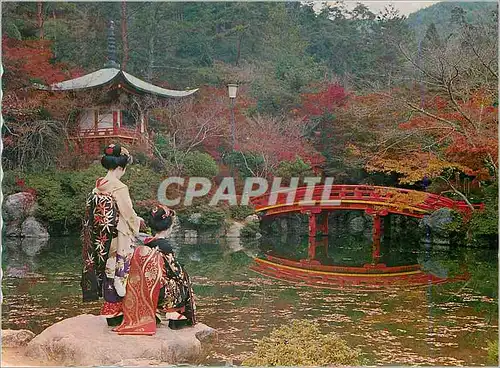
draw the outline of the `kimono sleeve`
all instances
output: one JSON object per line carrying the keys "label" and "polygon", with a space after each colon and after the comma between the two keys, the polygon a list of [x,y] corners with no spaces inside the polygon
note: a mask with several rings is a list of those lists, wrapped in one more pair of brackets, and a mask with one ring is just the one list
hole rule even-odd
{"label": "kimono sleeve", "polygon": [[118,189],[114,192],[114,196],[118,207],[119,213],[119,230],[126,233],[130,233],[135,236],[139,233],[140,224],[140,220],[133,208],[132,202],[129,193],[128,186],[123,187]]}

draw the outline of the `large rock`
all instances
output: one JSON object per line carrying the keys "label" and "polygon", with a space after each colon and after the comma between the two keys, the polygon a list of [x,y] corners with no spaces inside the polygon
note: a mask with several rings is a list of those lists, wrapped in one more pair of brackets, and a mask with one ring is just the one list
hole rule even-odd
{"label": "large rock", "polygon": [[41,223],[37,221],[34,217],[30,216],[22,223],[21,228],[21,237],[32,238],[45,239],[49,238],[49,233]]}
{"label": "large rock", "polygon": [[418,225],[422,232],[422,241],[430,243],[445,245],[450,244],[449,235],[450,231],[449,226],[453,221],[453,216],[451,210],[447,208],[442,208],[435,211],[432,214],[421,219]]}
{"label": "large rock", "polygon": [[5,223],[5,235],[6,237],[15,238],[20,238],[21,236],[21,228],[22,222],[20,219],[16,219]]}
{"label": "large rock", "polygon": [[26,345],[35,337],[34,333],[28,330],[2,330],[2,347],[7,348],[12,348],[24,346]]}
{"label": "large rock", "polygon": [[34,214],[35,209],[36,205],[35,197],[32,193],[26,192],[20,192],[8,196],[3,203],[3,217],[6,222],[23,219]]}
{"label": "large rock", "polygon": [[166,326],[159,327],[154,336],[118,335],[109,328],[104,317],[85,314],[64,320],[46,329],[29,343],[26,350],[28,356],[46,360],[62,366],[72,365],[81,366],[108,366],[113,365],[144,366],[150,364],[165,364],[195,363],[200,359],[206,346],[217,340],[217,331],[203,324],[199,323],[194,326],[178,330],[172,330]]}
{"label": "large rock", "polygon": [[45,238],[8,238],[6,237],[2,239],[2,245],[5,246],[5,250],[7,255],[5,259],[6,263],[13,266],[18,266],[27,264],[31,264],[33,268],[36,264],[35,256],[42,250],[47,247],[49,243],[49,239]]}
{"label": "large rock", "polygon": [[245,224],[246,223],[257,222],[260,222],[260,219],[258,215],[257,214],[253,214],[248,216],[244,219]]}
{"label": "large rock", "polygon": [[36,200],[34,195],[28,192],[22,192],[10,195],[9,195],[3,203],[3,212],[2,214],[5,221],[5,235],[8,237],[23,237],[48,238],[49,235],[45,227],[34,218],[33,215],[36,209]]}
{"label": "large rock", "polygon": [[448,235],[449,230],[448,229],[448,225],[452,224],[453,218],[451,209],[446,208],[442,208],[435,211],[430,215],[423,218],[420,222],[419,226],[425,228],[425,226],[429,226],[432,232],[438,235]]}

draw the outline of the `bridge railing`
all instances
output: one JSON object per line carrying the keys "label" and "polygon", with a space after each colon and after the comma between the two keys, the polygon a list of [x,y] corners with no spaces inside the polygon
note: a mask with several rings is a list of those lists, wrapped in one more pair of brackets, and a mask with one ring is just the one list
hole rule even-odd
{"label": "bridge railing", "polygon": [[[279,207],[289,205],[317,206],[334,204],[339,201],[356,201],[369,202],[374,205],[378,204],[382,205],[397,204],[410,206],[430,212],[440,208],[448,208],[463,212],[470,212],[471,210],[465,201],[458,201],[442,196],[436,194],[399,188],[359,185],[334,185],[330,186],[320,185],[316,185],[311,196],[307,187],[300,187],[296,189],[294,199],[286,201],[288,196],[294,189],[274,193],[277,197],[275,203],[270,203],[271,191],[260,196],[252,198],[251,202],[254,206],[256,210],[273,207]],[[310,203],[303,202],[306,196],[310,197]],[[482,208],[482,204],[474,207]]]}

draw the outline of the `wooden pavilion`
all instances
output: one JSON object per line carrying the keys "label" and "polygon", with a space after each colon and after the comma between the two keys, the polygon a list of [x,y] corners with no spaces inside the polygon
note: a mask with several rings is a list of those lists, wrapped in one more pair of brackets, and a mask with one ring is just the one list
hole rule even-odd
{"label": "wooden pavilion", "polygon": [[98,92],[99,98],[96,103],[80,110],[77,117],[77,129],[71,133],[70,139],[82,148],[85,153],[98,154],[105,145],[118,141],[128,144],[141,143],[148,137],[147,112],[137,108],[134,97],[149,95],[164,98],[181,98],[189,96],[195,93],[197,89],[183,91],[166,89],[146,82],[124,71],[116,61],[116,55],[114,31],[114,23],[110,22],[108,37],[108,59],[104,68],[77,78],[53,84],[47,87],[40,87],[46,90],[55,91],[70,91],[79,92],[83,91]]}

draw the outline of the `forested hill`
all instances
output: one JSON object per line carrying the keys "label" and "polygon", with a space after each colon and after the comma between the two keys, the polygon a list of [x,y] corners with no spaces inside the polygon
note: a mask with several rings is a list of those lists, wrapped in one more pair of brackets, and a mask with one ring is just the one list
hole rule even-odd
{"label": "forested hill", "polygon": [[410,43],[433,22],[438,27],[450,18],[451,11],[456,5],[465,10],[468,18],[476,18],[476,13],[487,14],[480,9],[493,7],[493,4],[440,3],[411,15],[407,20],[390,7],[379,14],[375,14],[362,4],[350,11],[341,5],[326,7],[318,14],[314,12],[312,3],[287,2],[283,3],[226,2],[222,3],[203,2],[154,2],[150,3],[122,2],[93,2],[79,3],[49,2],[3,3],[2,19],[3,35],[11,38],[51,40],[54,61],[67,63],[71,67],[79,67],[88,72],[101,68],[106,60],[106,40],[109,21],[114,20],[118,58],[123,68],[139,77],[167,87],[183,89],[207,85],[223,85],[228,82],[239,81],[250,86],[252,95],[257,98],[259,112],[281,112],[295,105],[300,94],[306,92],[309,85],[334,77],[339,79],[345,87],[358,89],[392,85],[400,72],[402,59],[398,47],[401,42]]}
{"label": "forested hill", "polygon": [[418,36],[424,35],[428,27],[434,23],[439,32],[443,32],[453,26],[453,14],[456,8],[462,9],[466,20],[471,23],[484,22],[491,22],[496,25],[496,18],[495,13],[499,4],[495,1],[469,2],[461,2],[443,1],[418,11],[409,15],[406,22],[414,33]]}
{"label": "forested hill", "polygon": [[[10,170],[11,193],[25,182],[43,194],[48,187],[56,189],[46,199],[46,221],[64,225],[71,214],[65,212],[79,188],[61,193],[68,186],[66,177],[49,185],[45,175],[29,180],[14,170],[39,174],[44,169],[86,169],[91,157],[66,154],[66,137],[79,131],[77,116],[82,109],[100,104],[103,96],[98,93],[60,94],[34,91],[33,83],[54,83],[103,68],[107,57],[107,36],[110,20],[114,21],[118,63],[129,73],[158,85],[178,89],[201,87],[195,98],[176,104],[136,97],[130,108],[149,111],[147,144],[132,148],[136,154],[142,153],[141,170],[150,170],[150,177],[139,171],[148,184],[135,185],[134,199],[151,200],[157,193],[145,194],[159,176],[223,177],[229,168],[236,170],[239,178],[251,176],[288,178],[323,173],[337,183],[416,186],[425,178],[433,180],[429,192],[448,193],[456,199],[489,202],[490,212],[475,223],[475,232],[497,240],[498,110],[498,47],[497,10],[495,4],[439,3],[406,18],[389,6],[376,15],[363,5],[347,8],[340,4],[325,6],[318,13],[311,2],[118,2],[7,2],[2,4],[3,126],[2,166]],[[239,83],[232,123],[226,83]],[[49,205],[59,201],[64,217]],[[76,212],[83,213],[84,199]],[[142,152],[149,146],[154,153]]]}

